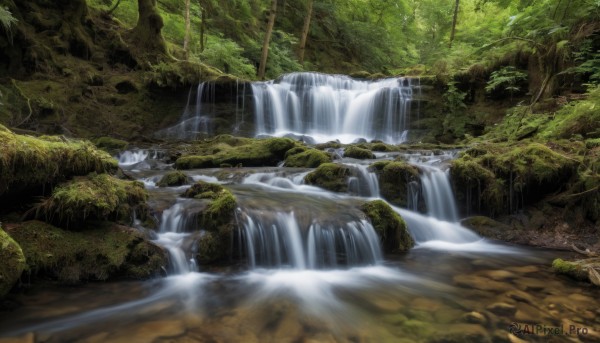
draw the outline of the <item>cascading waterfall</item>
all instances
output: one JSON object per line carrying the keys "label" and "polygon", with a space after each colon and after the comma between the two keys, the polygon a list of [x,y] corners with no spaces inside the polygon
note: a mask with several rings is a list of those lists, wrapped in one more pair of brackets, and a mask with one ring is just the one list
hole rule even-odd
{"label": "cascading waterfall", "polygon": [[262,267],[284,267],[296,269],[318,269],[377,264],[382,259],[378,236],[370,223],[365,220],[359,220],[341,223],[327,223],[315,221],[306,226],[301,224],[299,219],[294,213],[276,212],[270,221],[263,213],[250,211],[238,210],[238,222],[243,228],[240,232],[240,245],[244,248],[251,268]]}
{"label": "cascading waterfall", "polygon": [[360,196],[369,198],[374,197],[379,197],[380,193],[378,179],[376,174],[368,170],[368,165],[354,164],[344,164],[350,167],[353,175],[348,179],[348,185],[349,193]]}
{"label": "cascading waterfall", "polygon": [[413,89],[419,87],[409,78],[391,78],[374,81],[358,81],[346,76],[314,73],[291,73],[273,81],[252,83],[255,107],[255,123],[257,135],[272,135],[281,136],[287,134],[312,136],[316,141],[339,140],[347,144],[361,138],[369,140],[377,139],[392,143],[401,143],[405,140],[410,120],[411,104],[413,100]]}
{"label": "cascading waterfall", "polygon": [[452,189],[449,180],[448,174],[439,168],[428,166],[421,166],[421,183],[423,192],[423,196],[426,202],[427,210],[429,215],[438,219],[451,222],[458,222],[458,212],[456,206]]}

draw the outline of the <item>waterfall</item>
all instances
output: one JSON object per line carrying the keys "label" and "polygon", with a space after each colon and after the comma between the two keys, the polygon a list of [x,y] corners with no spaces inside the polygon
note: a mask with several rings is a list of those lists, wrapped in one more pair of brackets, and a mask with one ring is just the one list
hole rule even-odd
{"label": "waterfall", "polygon": [[358,81],[346,76],[315,73],[291,73],[276,80],[265,82],[256,82],[251,85],[254,98],[256,135],[282,135],[288,134],[307,135],[320,142],[338,139],[346,144],[361,138],[369,140],[377,139],[392,143],[401,143],[406,140],[406,132],[409,127],[413,88],[420,88],[409,78],[391,78],[374,81]]}
{"label": "waterfall", "polygon": [[344,164],[351,168],[352,176],[349,177],[348,182],[348,189],[350,194],[371,198],[372,197],[380,197],[379,184],[378,179],[376,174],[369,171],[367,165],[355,164]]}
{"label": "waterfall", "polygon": [[157,136],[171,139],[190,140],[195,139],[199,136],[211,134],[211,128],[212,116],[211,111],[205,108],[206,103],[213,103],[215,95],[215,88],[213,83],[209,82],[203,82],[198,85],[194,96],[192,89],[190,90],[185,108],[178,123],[171,127],[161,130],[156,133]]}
{"label": "waterfall", "polygon": [[242,227],[239,238],[251,268],[262,267],[284,267],[296,269],[316,269],[345,267],[363,265],[373,265],[382,260],[381,249],[379,245],[379,239],[372,226],[367,220],[359,220],[339,223],[314,221],[307,225],[303,225],[297,215],[292,212],[277,212],[270,218],[261,211],[251,211],[239,210],[237,214],[238,222]]}
{"label": "waterfall", "polygon": [[197,270],[197,264],[192,254],[189,258],[184,251],[184,247],[187,241],[191,238],[191,234],[188,229],[191,228],[195,229],[195,214],[190,212],[187,204],[193,204],[191,201],[176,203],[168,209],[163,210],[160,222],[157,243],[165,248],[169,252],[171,268],[174,274],[184,274]]}
{"label": "waterfall", "polygon": [[458,222],[458,213],[456,207],[454,196],[449,180],[449,177],[447,173],[439,168],[428,166],[421,166],[421,181],[423,192],[423,196],[426,203],[428,214],[433,217],[442,220],[452,222]]}

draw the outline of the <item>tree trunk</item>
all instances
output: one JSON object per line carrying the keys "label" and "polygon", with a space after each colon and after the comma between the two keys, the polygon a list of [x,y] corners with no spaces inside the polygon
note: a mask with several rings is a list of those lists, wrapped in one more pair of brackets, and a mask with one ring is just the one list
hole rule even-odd
{"label": "tree trunk", "polygon": [[452,47],[453,39],[454,41],[456,27],[458,14],[459,6],[459,1],[461,0],[456,0],[453,17],[451,33],[449,45],[450,49]]}
{"label": "tree trunk", "polygon": [[144,53],[151,56],[166,55],[167,51],[165,42],[162,36],[161,31],[164,25],[162,18],[160,15],[156,6],[156,0],[138,0],[138,21],[136,26],[133,30],[133,36],[135,44]]}
{"label": "tree trunk", "polygon": [[270,40],[275,21],[276,15],[277,4],[277,0],[272,0],[269,19],[264,39],[261,58],[259,66],[258,75],[258,79],[264,80],[267,60]]}
{"label": "tree trunk", "polygon": [[301,38],[299,49],[299,63],[303,65],[305,52],[306,43],[310,25],[312,13],[313,4],[313,0],[308,0],[307,9],[307,13],[305,19],[303,28]]}
{"label": "tree trunk", "polygon": [[190,0],[186,0],[185,3],[185,31],[183,48],[185,52],[187,58],[189,48],[190,28]]}
{"label": "tree trunk", "polygon": [[207,8],[203,7],[201,2],[199,1],[200,8],[201,14],[200,38],[200,52],[203,52],[205,48],[205,38],[206,24],[207,14],[206,16]]}

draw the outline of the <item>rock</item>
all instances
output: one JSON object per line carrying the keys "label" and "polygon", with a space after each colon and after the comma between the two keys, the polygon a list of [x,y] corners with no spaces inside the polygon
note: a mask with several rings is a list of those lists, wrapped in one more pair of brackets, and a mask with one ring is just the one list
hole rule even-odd
{"label": "rock", "polygon": [[185,185],[189,183],[190,178],[184,173],[180,171],[176,170],[177,171],[171,171],[166,173],[160,180],[156,185],[160,187],[172,187]]}
{"label": "rock", "polygon": [[6,295],[17,282],[26,266],[26,260],[20,245],[0,227],[0,261],[2,261],[0,264],[0,299]]}
{"label": "rock", "polygon": [[454,276],[453,280],[456,285],[461,287],[481,290],[488,291],[508,291],[513,288],[508,284],[492,280],[481,276],[471,275],[465,274],[467,275],[458,275]]}
{"label": "rock", "polygon": [[34,343],[35,341],[35,334],[30,332],[31,333],[28,333],[18,337],[14,337],[0,338],[0,343]]}
{"label": "rock", "polygon": [[462,315],[461,320],[467,323],[483,325],[484,327],[487,323],[487,320],[484,315],[478,312],[473,311],[473,312],[466,313]]}
{"label": "rock", "polygon": [[516,234],[512,227],[494,220],[490,218],[483,216],[472,216],[474,217],[469,217],[462,220],[461,223],[463,226],[475,232],[484,237],[498,240],[507,241],[513,241]]}
{"label": "rock", "polygon": [[548,285],[548,283],[544,280],[542,280],[534,278],[525,277],[521,277],[521,278],[515,280],[514,282],[521,290],[528,291],[539,291],[545,289]]}
{"label": "rock", "polygon": [[131,343],[132,341],[147,342],[154,342],[172,338],[176,338],[185,334],[186,329],[183,323],[177,320],[155,320],[157,321],[144,322],[128,328],[128,330],[121,333],[114,334],[110,336],[110,342],[121,343]]}
{"label": "rock", "polygon": [[44,276],[56,278],[60,283],[71,284],[87,280],[130,279],[145,279],[160,274],[168,264],[167,254],[162,248],[147,240],[143,234],[135,229],[111,223],[95,223],[78,232],[64,230],[39,221],[28,221],[10,228],[9,234],[21,245],[28,268],[34,276]]}
{"label": "rock", "polygon": [[486,271],[483,271],[479,273],[496,281],[509,281],[518,277],[519,276],[512,272],[504,270],[490,270]]}
{"label": "rock", "polygon": [[324,163],[328,163],[332,161],[331,155],[325,152],[315,149],[306,149],[298,147],[290,149],[286,154],[285,165],[287,167],[296,167],[311,168],[315,168],[319,166]]}
{"label": "rock", "polygon": [[517,310],[515,306],[510,304],[504,303],[495,303],[486,307],[487,310],[499,316],[509,317],[514,315],[515,314]]}
{"label": "rock", "polygon": [[375,156],[370,150],[362,148],[355,146],[350,146],[344,149],[344,157],[350,158],[361,159],[373,159],[376,157]]}
{"label": "rock", "polygon": [[530,294],[519,290],[512,290],[506,293],[505,292],[505,296],[516,301],[530,304],[534,304],[536,301]]}
{"label": "rock", "polygon": [[81,176],[94,172],[99,173],[114,172],[119,168],[116,160],[106,152],[99,150],[90,142],[73,140],[57,136],[43,136],[36,138],[28,136],[16,135],[0,124],[0,142],[2,142],[2,152],[0,156],[0,183],[0,198],[9,193],[22,195],[27,191],[33,191],[38,192],[44,185],[57,183],[73,176]]}
{"label": "rock", "polygon": [[58,185],[53,191],[51,196],[36,207],[36,218],[45,219],[60,227],[78,230],[89,220],[117,220],[130,225],[134,211],[139,219],[145,219],[147,211],[146,201],[148,197],[143,182],[121,180],[106,174],[91,174],[85,177],[77,177],[70,181]]}
{"label": "rock", "polygon": [[375,200],[361,205],[361,210],[366,214],[376,231],[382,242],[384,251],[388,253],[393,252],[403,252],[407,251],[415,245],[414,241],[410,235],[406,224],[400,215],[393,210],[384,200]]}
{"label": "rock", "polygon": [[306,175],[305,182],[310,185],[314,185],[335,192],[347,192],[348,188],[348,178],[351,174],[350,168],[341,164],[331,163],[325,163],[320,165],[317,169]]}
{"label": "rock", "polygon": [[374,163],[370,166],[370,170],[376,171],[380,187],[381,196],[392,204],[403,207],[407,207],[409,205],[407,196],[409,187],[419,188],[419,170],[415,167],[403,161],[379,161]]}

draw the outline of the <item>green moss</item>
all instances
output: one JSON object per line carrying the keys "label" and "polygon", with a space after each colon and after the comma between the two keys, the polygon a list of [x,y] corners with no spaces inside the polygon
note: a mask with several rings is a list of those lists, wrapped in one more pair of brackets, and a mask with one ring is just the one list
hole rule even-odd
{"label": "green moss", "polygon": [[402,161],[379,161],[372,164],[370,168],[373,169],[377,173],[380,187],[381,196],[392,204],[404,207],[408,206],[407,192],[408,184],[411,182],[419,180],[419,172],[417,168]]}
{"label": "green moss", "polygon": [[188,176],[184,173],[180,171],[171,171],[167,173],[166,173],[157,184],[157,186],[162,187],[168,187],[181,186],[187,184],[189,180]]}
{"label": "green moss", "polygon": [[10,234],[21,246],[27,262],[28,271],[33,275],[52,277],[64,283],[75,283],[85,280],[104,280],[118,278],[124,278],[137,279],[148,278],[157,274],[167,265],[167,256],[164,250],[150,242],[138,231],[134,229],[109,223],[98,223],[91,225],[81,232],[66,231],[39,221],[28,221],[10,230]]}
{"label": "green moss", "polygon": [[557,141],[546,145],[534,142],[523,141],[518,143],[494,144],[482,144],[467,150],[451,163],[451,173],[459,201],[465,201],[471,198],[471,208],[482,209],[492,216],[512,211],[519,206],[538,200],[545,195],[555,191],[573,176],[578,165],[582,163],[583,159],[579,154],[583,151],[581,143]]}
{"label": "green moss", "polygon": [[305,182],[310,185],[314,185],[335,192],[347,192],[348,188],[348,177],[350,176],[351,172],[349,168],[341,164],[331,163],[325,163],[320,165],[317,169],[306,175]]}
{"label": "green moss", "polygon": [[[285,162],[285,167],[296,167],[315,168],[324,163],[328,163],[332,161],[331,156],[327,153],[316,149],[312,149],[301,151],[297,151],[302,148],[293,148],[286,154],[287,156]],[[296,150],[297,152],[292,152],[292,150]]]}
{"label": "green moss", "polygon": [[124,150],[126,149],[129,143],[126,141],[118,139],[111,137],[100,137],[95,140],[94,143],[97,147],[103,150],[110,152],[114,152]]}
{"label": "green moss", "polygon": [[279,162],[283,161],[287,151],[295,147],[297,143],[290,139],[286,138],[253,139],[245,138],[239,138],[228,135],[221,135],[212,140],[197,143],[187,149],[186,155],[178,159],[175,165],[177,169],[205,168],[216,167],[221,165],[242,166],[246,167],[261,166],[276,166]]}
{"label": "green moss", "polygon": [[222,261],[230,256],[232,233],[232,225],[221,225],[218,230],[214,231],[203,232],[197,243],[198,245],[198,251],[196,255],[196,259],[198,263],[203,265]]}
{"label": "green moss", "polygon": [[0,261],[2,261],[0,264],[0,299],[6,295],[19,279],[26,266],[26,261],[22,250],[18,243],[16,242],[0,227]]}
{"label": "green moss", "polygon": [[234,217],[234,211],[236,207],[236,198],[229,190],[218,184],[209,183],[202,181],[198,181],[187,190],[182,196],[190,198],[205,199],[211,200],[205,210],[201,212],[199,219],[200,224],[202,229],[212,231],[216,231],[220,226],[228,224],[232,222]]}
{"label": "green moss", "polygon": [[375,157],[373,153],[369,150],[361,147],[355,146],[350,146],[344,149],[344,157],[354,158],[359,159],[374,159]]}
{"label": "green moss", "polygon": [[37,218],[44,218],[48,221],[61,226],[75,229],[87,220],[91,219],[106,220],[120,220],[127,223],[131,221],[135,210],[140,218],[145,214],[146,208],[147,193],[142,182],[120,180],[106,174],[91,174],[85,177],[77,177],[70,181],[56,187],[50,197],[37,206],[36,212]]}
{"label": "green moss", "polygon": [[58,182],[77,175],[86,175],[91,172],[115,172],[118,166],[117,161],[108,154],[95,148],[92,144],[86,141],[67,140],[61,137],[50,139],[41,139],[15,134],[0,125],[0,184],[0,196],[10,191],[12,193],[19,192],[25,189],[40,188],[44,185]]}
{"label": "green moss", "polygon": [[584,269],[582,264],[574,262],[567,261],[557,258],[552,263],[552,267],[555,272],[559,274],[567,275],[576,279],[584,281],[588,280],[588,273],[586,269]]}
{"label": "green moss", "polygon": [[407,251],[415,245],[414,241],[408,231],[406,224],[399,214],[397,214],[384,200],[375,200],[364,204],[361,208],[371,222],[381,240],[385,252],[402,252]]}

